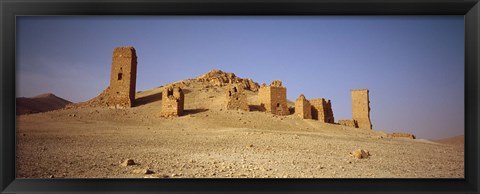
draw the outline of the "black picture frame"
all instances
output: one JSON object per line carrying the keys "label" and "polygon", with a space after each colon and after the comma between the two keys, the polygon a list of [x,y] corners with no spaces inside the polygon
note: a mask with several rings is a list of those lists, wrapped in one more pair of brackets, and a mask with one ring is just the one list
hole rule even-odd
{"label": "black picture frame", "polygon": [[[0,193],[275,193],[296,193],[300,192],[329,193],[352,193],[356,192],[367,193],[379,192],[412,193],[479,193],[479,151],[480,145],[479,128],[479,95],[480,17],[480,4],[478,0],[318,0],[279,0],[275,1],[263,0],[206,0],[202,1],[188,0],[140,0],[109,0],[105,1],[77,0],[62,1],[52,0],[0,0],[1,33],[0,104],[1,113],[0,122],[1,129],[0,138]],[[15,172],[15,57],[15,17],[21,15],[186,15],[464,15],[465,19],[465,179],[460,179],[15,179]]]}

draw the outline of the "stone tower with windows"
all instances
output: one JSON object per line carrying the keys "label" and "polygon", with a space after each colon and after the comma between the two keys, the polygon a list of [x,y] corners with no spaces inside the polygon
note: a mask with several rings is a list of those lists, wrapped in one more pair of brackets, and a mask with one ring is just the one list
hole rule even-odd
{"label": "stone tower with windows", "polygon": [[282,86],[282,82],[279,80],[275,80],[269,85],[271,86],[267,86],[264,84],[259,88],[258,97],[260,104],[265,111],[276,115],[286,115],[290,114],[287,105],[286,92],[286,88]]}
{"label": "stone tower with windows", "polygon": [[170,86],[166,86],[162,92],[162,109],[160,115],[162,117],[177,117],[182,115],[184,110],[184,94],[181,88],[180,87]]}
{"label": "stone tower with windows", "polygon": [[111,73],[110,84],[107,90],[107,105],[111,107],[120,108],[125,108],[134,106],[136,86],[137,60],[136,52],[133,47],[118,47],[114,49],[113,53],[111,69]]}
{"label": "stone tower with windows", "polygon": [[249,111],[249,105],[248,107],[247,97],[244,91],[244,88],[236,84],[232,84],[227,87],[225,91],[225,100],[226,98],[225,104],[225,108],[228,110],[238,110]]}

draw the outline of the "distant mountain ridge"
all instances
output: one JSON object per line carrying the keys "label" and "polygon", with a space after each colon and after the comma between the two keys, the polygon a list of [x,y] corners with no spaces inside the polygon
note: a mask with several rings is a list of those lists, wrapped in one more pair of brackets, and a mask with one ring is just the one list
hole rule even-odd
{"label": "distant mountain ridge", "polygon": [[47,93],[32,97],[20,97],[16,98],[16,115],[30,114],[50,111],[64,108],[67,104],[71,104],[73,103],[69,101],[59,97],[51,93]]}

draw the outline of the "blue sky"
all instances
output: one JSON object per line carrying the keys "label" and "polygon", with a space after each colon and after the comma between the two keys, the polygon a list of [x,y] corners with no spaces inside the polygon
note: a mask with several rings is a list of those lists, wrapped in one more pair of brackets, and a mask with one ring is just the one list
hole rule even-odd
{"label": "blue sky", "polygon": [[464,16],[201,16],[43,16],[39,17],[21,16],[17,18],[16,92],[18,97],[27,97],[49,92],[74,102],[85,101],[96,96],[108,86],[113,47],[134,46],[138,55],[137,90],[145,90],[179,80],[195,77],[214,69],[232,72],[241,77],[251,78],[260,84],[264,82],[268,84],[273,80],[280,79],[287,88],[287,98],[294,101],[302,92],[308,99],[321,97],[331,99],[335,120],[351,119],[351,89],[368,88],[370,92],[371,118],[374,129],[390,132],[398,131],[415,133],[418,138],[441,138],[464,133]]}

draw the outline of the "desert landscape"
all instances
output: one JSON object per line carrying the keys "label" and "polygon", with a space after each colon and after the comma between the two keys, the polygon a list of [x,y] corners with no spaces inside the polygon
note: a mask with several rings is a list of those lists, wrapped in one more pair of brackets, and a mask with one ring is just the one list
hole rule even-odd
{"label": "desert landscape", "polygon": [[[113,56],[110,86],[97,97],[83,103],[71,103],[52,94],[46,94],[35,97],[63,103],[53,109],[40,101],[24,103],[28,98],[17,99],[17,146],[16,150],[17,178],[464,178],[464,147],[463,136],[439,140],[416,139],[414,134],[401,133],[387,133],[373,127],[368,114],[368,90],[352,90],[352,103],[357,100],[356,96],[366,97],[366,107],[360,117],[353,115],[352,120],[334,120],[334,112],[326,99],[309,100],[302,94],[295,102],[282,97],[282,84],[280,80],[274,80],[269,86],[259,84],[248,78],[239,78],[233,73],[214,70],[194,78],[186,79],[143,91],[135,91],[136,65],[136,55],[118,54],[125,50],[115,50]],[[264,93],[274,96],[266,100]]]}

